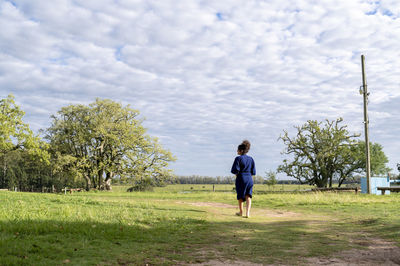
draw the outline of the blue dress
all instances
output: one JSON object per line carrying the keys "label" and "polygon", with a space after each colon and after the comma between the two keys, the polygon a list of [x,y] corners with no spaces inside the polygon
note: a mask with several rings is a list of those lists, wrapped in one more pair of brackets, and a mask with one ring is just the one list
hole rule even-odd
{"label": "blue dress", "polygon": [[245,196],[248,195],[252,198],[252,194],[253,182],[252,175],[256,175],[255,164],[253,158],[247,155],[241,155],[236,157],[232,166],[231,173],[236,175],[236,183],[235,181],[237,196],[237,200],[241,199],[245,202]]}

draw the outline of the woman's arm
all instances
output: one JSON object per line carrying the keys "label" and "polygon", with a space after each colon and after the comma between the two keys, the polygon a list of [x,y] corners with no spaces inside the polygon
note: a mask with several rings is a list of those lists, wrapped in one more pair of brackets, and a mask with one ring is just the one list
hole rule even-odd
{"label": "woman's arm", "polygon": [[251,175],[256,175],[256,171],[254,159],[252,161]]}
{"label": "woman's arm", "polygon": [[234,161],[231,169],[231,173],[237,175],[239,173],[240,169],[239,161],[239,157],[236,157]]}

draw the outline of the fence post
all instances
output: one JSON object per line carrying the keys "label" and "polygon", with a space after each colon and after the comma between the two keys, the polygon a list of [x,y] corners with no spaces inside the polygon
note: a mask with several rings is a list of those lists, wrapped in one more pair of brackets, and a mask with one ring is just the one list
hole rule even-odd
{"label": "fence post", "polygon": [[66,196],[67,191],[67,187],[66,186],[64,190],[65,194]]}

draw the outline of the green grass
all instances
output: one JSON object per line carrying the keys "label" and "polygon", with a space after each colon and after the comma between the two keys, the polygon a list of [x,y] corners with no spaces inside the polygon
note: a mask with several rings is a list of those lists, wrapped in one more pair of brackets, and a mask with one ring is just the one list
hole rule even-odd
{"label": "green grass", "polygon": [[378,237],[400,242],[400,219],[397,214],[400,207],[400,195],[396,194],[381,196],[346,193],[288,193],[256,194],[262,187],[255,187],[252,216],[249,220],[234,216],[236,209],[227,204],[236,205],[235,195],[231,190],[232,185],[218,185],[216,192],[211,192],[213,185],[177,185],[157,189],[153,192],[125,193],[126,187],[114,187],[114,192],[85,192],[69,194],[52,194],[0,192],[0,265],[60,265],[66,263],[74,265],[143,265],[147,264],[166,265],[206,262],[210,260],[230,261],[237,260],[258,263],[278,263],[298,264],[308,257],[334,254],[335,252],[351,248],[364,248],[360,241],[366,237]]}

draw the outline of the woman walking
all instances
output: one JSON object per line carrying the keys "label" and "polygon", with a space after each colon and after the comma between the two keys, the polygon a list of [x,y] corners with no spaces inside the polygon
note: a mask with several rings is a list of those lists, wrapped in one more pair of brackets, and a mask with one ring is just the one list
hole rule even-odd
{"label": "woman walking", "polygon": [[243,217],[249,218],[250,214],[251,203],[253,183],[252,175],[256,175],[255,164],[253,158],[247,155],[250,148],[250,143],[248,140],[244,140],[238,147],[237,152],[238,156],[236,157],[232,166],[231,173],[236,175],[236,181],[235,183],[236,187],[237,197],[239,208],[239,212],[235,215],[243,216],[243,202],[246,201],[246,215]]}

